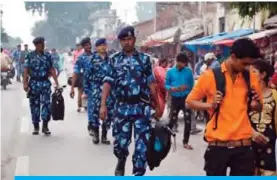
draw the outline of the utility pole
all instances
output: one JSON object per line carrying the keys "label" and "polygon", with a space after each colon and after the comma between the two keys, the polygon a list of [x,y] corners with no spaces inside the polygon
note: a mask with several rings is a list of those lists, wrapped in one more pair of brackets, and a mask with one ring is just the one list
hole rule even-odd
{"label": "utility pole", "polygon": [[153,29],[153,33],[157,32],[156,31],[157,21],[157,2],[155,2],[154,5],[154,16]]}
{"label": "utility pole", "polygon": [[127,14],[128,10],[125,10],[125,22],[127,25]]}

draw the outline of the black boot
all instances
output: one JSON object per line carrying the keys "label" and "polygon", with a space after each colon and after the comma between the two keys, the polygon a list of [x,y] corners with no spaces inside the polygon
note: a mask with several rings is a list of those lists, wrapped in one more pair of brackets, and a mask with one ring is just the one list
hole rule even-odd
{"label": "black boot", "polygon": [[88,131],[90,136],[93,136],[94,134],[91,123],[89,123],[88,126]]}
{"label": "black boot", "polygon": [[39,123],[33,123],[34,127],[34,129],[32,134],[34,135],[38,135],[39,133]]}
{"label": "black boot", "polygon": [[110,142],[107,138],[107,130],[103,129],[102,130],[101,143],[103,144],[110,145]]}
{"label": "black boot", "polygon": [[43,121],[43,123],[42,132],[46,135],[50,135],[51,133],[48,128],[48,121]]}
{"label": "black boot", "polygon": [[93,143],[95,144],[99,144],[99,140],[100,142],[99,137],[99,128],[93,128]]}
{"label": "black boot", "polygon": [[126,159],[118,159],[118,161],[115,171],[115,176],[124,176],[125,174],[125,169]]}

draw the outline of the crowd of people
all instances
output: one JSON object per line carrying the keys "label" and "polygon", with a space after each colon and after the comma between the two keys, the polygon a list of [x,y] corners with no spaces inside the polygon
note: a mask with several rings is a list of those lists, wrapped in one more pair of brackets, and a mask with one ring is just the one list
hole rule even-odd
{"label": "crowd of people", "polygon": [[[87,98],[87,116],[88,121],[87,130],[95,145],[100,143],[110,145],[107,134],[112,124],[114,154],[118,160],[115,170],[115,176],[124,176],[126,160],[129,154],[128,148],[131,142],[133,128],[135,148],[133,159],[133,174],[138,177],[145,174],[147,165],[146,152],[151,129],[150,118],[154,115],[159,120],[164,113],[167,105],[169,109],[169,127],[178,132],[178,113],[183,110],[184,118],[183,147],[188,150],[194,150],[189,143],[190,135],[201,132],[196,126],[194,115],[195,111],[206,112],[207,116],[206,129],[204,133],[204,138],[208,145],[204,157],[205,162],[204,169],[208,176],[225,176],[229,166],[231,175],[249,176],[256,175],[272,176],[277,175],[276,164],[277,116],[277,95],[276,86],[273,78],[277,73],[270,64],[263,60],[258,48],[251,40],[243,38],[235,41],[231,49],[230,56],[221,64],[217,61],[217,57],[212,53],[207,53],[203,61],[196,64],[195,73],[189,66],[189,59],[186,53],[177,54],[174,64],[165,59],[158,60],[158,65],[154,67],[150,56],[135,49],[136,36],[134,28],[129,26],[122,29],[118,36],[123,51],[108,53],[106,39],[100,38],[95,43],[95,51],[92,51],[91,38],[84,38],[76,47],[76,51],[73,52],[73,72],[71,83],[70,97],[75,98],[75,88],[78,88],[78,98],[77,111],[80,112],[83,106],[82,99]],[[51,88],[50,75],[54,79],[56,88],[60,88],[57,77],[60,73],[59,56],[54,48],[50,53],[44,50],[44,38],[40,37],[34,39],[35,51],[29,51],[25,45],[25,51],[20,53],[20,45],[13,55],[18,74],[17,81],[23,73],[23,87],[28,94],[34,128],[33,135],[39,134],[41,120],[43,121],[42,132],[47,135],[51,133],[48,126],[51,116],[50,104]],[[25,54],[24,63],[21,54]],[[101,127],[101,140],[100,137],[100,125]]]}

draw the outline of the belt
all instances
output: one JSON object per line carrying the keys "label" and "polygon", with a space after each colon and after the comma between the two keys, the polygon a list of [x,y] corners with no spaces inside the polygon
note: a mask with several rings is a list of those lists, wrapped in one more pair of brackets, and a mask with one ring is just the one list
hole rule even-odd
{"label": "belt", "polygon": [[238,147],[251,146],[252,142],[251,139],[242,139],[244,140],[230,141],[216,141],[208,142],[208,145],[211,146],[223,147],[232,148]]}
{"label": "belt", "polygon": [[148,104],[150,104],[150,99],[143,98],[142,96],[138,95],[134,96],[126,97],[122,97],[116,99],[120,102],[121,102],[129,104],[137,104],[142,102]]}
{"label": "belt", "polygon": [[30,81],[31,80],[41,81],[48,80],[48,76],[43,76],[45,77],[30,77]]}

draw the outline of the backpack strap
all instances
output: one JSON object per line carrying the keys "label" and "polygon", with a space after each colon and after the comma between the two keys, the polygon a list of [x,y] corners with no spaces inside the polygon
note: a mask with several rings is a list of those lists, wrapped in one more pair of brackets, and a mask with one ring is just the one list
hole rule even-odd
{"label": "backpack strap", "polygon": [[[222,71],[221,67],[217,67],[217,68],[212,69],[214,75],[216,87],[216,91],[220,91],[223,95],[223,99],[224,98],[226,91],[226,80],[223,72]],[[220,109],[220,105],[219,103],[217,107],[214,111],[211,117],[210,116],[210,121],[215,115],[215,125],[213,129],[216,130],[218,125],[218,118]]]}
{"label": "backpack strap", "polygon": [[250,106],[253,96],[252,90],[251,87],[250,76],[250,72],[247,70],[246,70],[242,72],[243,77],[247,86],[247,91],[248,89],[247,96],[247,111],[249,115],[250,110],[251,112]]}
{"label": "backpack strap", "polygon": [[273,98],[274,98],[276,104],[275,107],[274,118],[275,126],[276,136],[277,134],[277,91],[274,89],[272,89]]}

